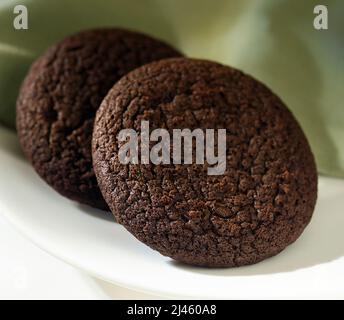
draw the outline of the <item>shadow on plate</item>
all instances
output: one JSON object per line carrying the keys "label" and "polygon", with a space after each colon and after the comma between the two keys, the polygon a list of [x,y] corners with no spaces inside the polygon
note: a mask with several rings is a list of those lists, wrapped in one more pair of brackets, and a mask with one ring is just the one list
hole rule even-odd
{"label": "shadow on plate", "polygon": [[92,207],[87,205],[76,203],[74,204],[84,213],[94,217],[97,218],[112,222],[116,222],[114,217],[112,213],[109,211],[105,211],[98,209]]}

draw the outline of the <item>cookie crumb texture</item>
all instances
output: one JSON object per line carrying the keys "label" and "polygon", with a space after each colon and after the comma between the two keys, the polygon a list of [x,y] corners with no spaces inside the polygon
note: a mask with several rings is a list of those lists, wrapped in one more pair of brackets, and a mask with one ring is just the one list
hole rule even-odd
{"label": "cookie crumb texture", "polygon": [[46,51],[32,66],[22,86],[17,103],[17,129],[22,147],[27,157],[41,177],[50,185],[63,195],[71,199],[102,209],[108,208],[100,193],[92,166],[91,141],[95,113],[110,88],[126,73],[146,63],[168,57],[181,56],[178,52],[169,46],[157,40],[141,34],[118,29],[98,29],[84,32],[71,36]]}
{"label": "cookie crumb texture", "polygon": [[[105,98],[97,114],[93,139],[94,166],[103,195],[118,221],[122,224],[137,238],[162,254],[188,264],[212,267],[232,267],[252,264],[275,255],[297,239],[311,219],[317,196],[317,176],[315,162],[308,143],[297,122],[279,98],[261,83],[237,70],[211,62],[179,58],[161,61],[139,68],[120,80]],[[227,129],[227,168],[225,174],[220,176],[208,176],[206,165],[123,165],[119,163],[116,136],[122,128],[132,128],[139,131],[142,119],[150,121],[150,129],[167,128],[172,134],[172,129],[179,128]]]}

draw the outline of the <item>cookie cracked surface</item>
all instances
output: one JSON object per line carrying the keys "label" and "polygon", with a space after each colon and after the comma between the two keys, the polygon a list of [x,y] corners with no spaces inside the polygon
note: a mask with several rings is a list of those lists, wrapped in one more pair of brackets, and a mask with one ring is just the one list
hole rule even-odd
{"label": "cookie cracked surface", "polygon": [[[97,113],[93,138],[93,159],[95,171],[104,197],[118,221],[138,239],[162,254],[182,262],[195,265],[213,267],[233,267],[255,263],[277,254],[298,238],[311,219],[317,196],[317,173],[313,155],[304,134],[291,113],[277,96],[261,83],[240,71],[213,62],[181,58],[164,60],[144,66],[128,74],[115,85],[106,97]],[[227,143],[226,171],[223,175],[215,176],[207,175],[207,165],[176,165],[132,164],[124,165],[119,162],[117,135],[121,129],[128,128],[140,131],[141,120],[149,120],[151,130],[163,127],[170,132],[178,128],[226,129]]]}
{"label": "cookie cracked surface", "polygon": [[21,88],[17,103],[17,129],[20,141],[25,154],[41,177],[50,185],[63,195],[71,199],[102,209],[108,209],[99,190],[92,166],[91,139],[95,114],[102,100],[115,82],[128,72],[146,63],[169,57],[180,56],[181,54],[166,44],[142,34],[119,29],[100,29],[81,32],[69,37],[47,50],[32,66]]}

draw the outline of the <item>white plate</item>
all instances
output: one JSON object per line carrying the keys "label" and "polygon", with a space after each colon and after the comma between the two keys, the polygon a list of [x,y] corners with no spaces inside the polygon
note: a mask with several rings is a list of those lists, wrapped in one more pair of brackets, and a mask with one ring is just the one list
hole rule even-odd
{"label": "white plate", "polygon": [[344,180],[339,180],[321,177],[319,185],[319,197],[313,220],[299,240],[277,256],[255,265],[236,269],[209,269],[188,267],[174,262],[158,254],[139,242],[122,227],[114,222],[111,217],[105,217],[103,213],[84,206],[80,206],[62,197],[51,189],[38,177],[22,155],[15,135],[0,127],[0,211],[20,230],[37,245],[65,261],[97,277],[125,287],[168,297],[191,298],[222,298],[226,299],[237,298],[344,298]]}

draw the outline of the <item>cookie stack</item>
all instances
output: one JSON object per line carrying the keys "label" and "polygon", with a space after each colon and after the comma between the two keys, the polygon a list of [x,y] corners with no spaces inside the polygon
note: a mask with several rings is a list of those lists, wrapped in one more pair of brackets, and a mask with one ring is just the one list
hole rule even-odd
{"label": "cookie stack", "polygon": [[[317,176],[314,158],[306,138],[296,120],[280,99],[260,82],[236,69],[213,62],[186,58],[171,46],[143,34],[119,29],[99,29],[76,34],[53,46],[33,64],[22,86],[17,103],[17,130],[24,153],[40,176],[59,193],[73,200],[98,208],[111,211],[119,222],[138,239],[164,255],[188,264],[211,267],[231,267],[252,264],[277,254],[298,238],[311,219],[317,197]],[[226,170],[220,175],[207,174],[208,164],[185,164],[121,163],[118,156],[119,150],[118,135],[122,129],[139,130],[143,120],[149,122],[151,130],[163,128],[170,133],[175,129],[226,129]]]}

